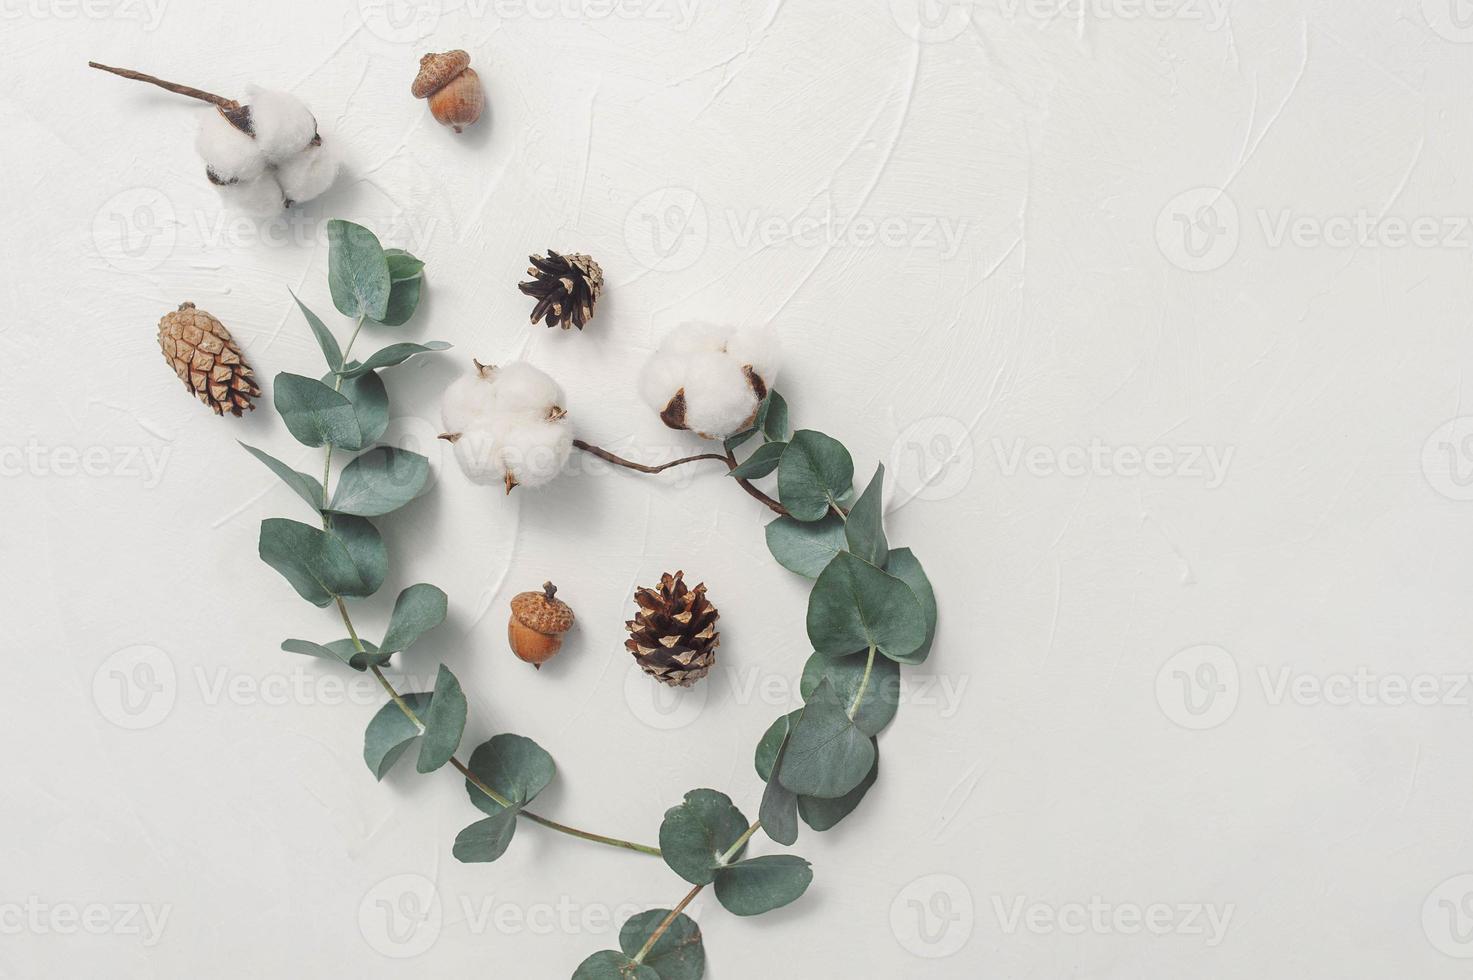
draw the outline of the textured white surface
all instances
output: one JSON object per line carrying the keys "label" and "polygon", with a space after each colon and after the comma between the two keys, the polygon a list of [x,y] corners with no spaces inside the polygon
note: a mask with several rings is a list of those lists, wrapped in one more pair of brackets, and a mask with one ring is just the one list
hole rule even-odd
{"label": "textured white surface", "polygon": [[[416,680],[449,662],[471,697],[470,743],[507,729],[534,736],[557,757],[561,776],[541,801],[554,817],[646,841],[684,790],[711,784],[756,811],[750,747],[788,700],[803,657],[803,583],[773,565],[761,540],[762,510],[715,471],[648,477],[591,470],[511,500],[465,482],[432,434],[453,357],[528,358],[558,377],[583,437],[655,461],[693,448],[664,430],[633,390],[637,367],[667,329],[689,318],[779,325],[790,355],[782,385],[800,422],[843,437],[863,470],[892,460],[891,538],[914,547],[938,584],[943,620],[937,651],[882,740],[883,778],[858,813],[834,832],[800,839],[818,877],[800,905],[757,921],[699,902],[714,977],[1466,977],[1473,948],[1469,667],[1473,448],[1462,374],[1469,358],[1473,32],[1463,0],[1091,0],[1083,5],[1007,0],[929,7],[887,0],[538,0],[436,4],[14,0],[3,4],[0,381],[0,586],[7,632],[0,808],[0,974],[7,976],[568,976],[630,910],[675,902],[685,889],[661,864],[528,828],[495,866],[458,865],[449,844],[476,813],[451,775],[369,777],[360,758],[361,730],[381,700],[368,683],[278,651],[284,636],[336,637],[331,614],[305,605],[253,554],[260,517],[299,514],[298,502],[234,444],[238,437],[310,466],[269,409],[239,422],[210,417],[161,365],[153,334],[160,314],[189,299],[223,319],[262,375],[317,371],[318,356],[287,289],[326,315],[324,217],[356,219],[427,259],[431,287],[410,335],[452,341],[457,351],[390,371],[397,434],[435,454],[432,494],[382,524],[396,563],[389,584],[358,616],[373,635],[399,586],[428,579],[450,592],[452,620],[405,658]],[[222,217],[193,150],[194,104],[83,67],[90,57],[232,94],[256,81],[303,97],[348,160],[343,180],[291,220],[263,226]],[[707,582],[723,613],[723,662],[702,689],[658,707],[619,647],[632,588],[678,566]],[[516,283],[530,250],[584,249],[604,262],[608,293],[585,335],[530,329]],[[420,53],[469,48],[490,95],[482,124],[457,139],[407,93]],[[554,665],[533,673],[504,649],[506,600],[552,576],[581,622]]]}

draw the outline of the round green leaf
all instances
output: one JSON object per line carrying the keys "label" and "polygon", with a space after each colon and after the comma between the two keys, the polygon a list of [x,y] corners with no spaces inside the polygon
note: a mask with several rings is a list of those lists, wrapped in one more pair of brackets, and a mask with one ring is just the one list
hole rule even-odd
{"label": "round green leaf", "polygon": [[873,766],[875,758],[874,742],[856,727],[847,714],[847,705],[841,702],[831,683],[825,678],[813,693],[791,733],[780,765],[777,770],[781,784],[796,794],[832,799],[842,797],[860,784]]}
{"label": "round green leaf", "polygon": [[804,522],[788,517],[780,517],[766,525],[765,534],[768,547],[775,559],[787,569],[809,578],[817,578],[839,552],[846,547],[845,522],[838,514],[830,513],[818,521]]}
{"label": "round green leaf", "polygon": [[804,796],[798,798],[798,813],[813,830],[821,832],[831,829],[856,809],[864,797],[877,780],[879,769],[878,749],[876,740],[876,758],[870,772],[858,787],[838,799],[826,799]]}
{"label": "round green leaf", "polygon": [[872,646],[891,659],[906,663],[921,648],[926,638],[926,622],[922,605],[910,587],[902,580],[847,552],[841,552],[820,575],[811,593],[807,613],[808,635],[816,651],[829,656],[843,656]]}
{"label": "round green leaf", "polygon": [[649,966],[634,964],[630,957],[620,952],[605,950],[593,954],[582,962],[572,976],[572,980],[662,980],[661,975]]}
{"label": "round green leaf", "polygon": [[332,537],[340,541],[345,548],[356,571],[357,580],[337,594],[344,596],[360,598],[372,595],[381,587],[387,574],[388,562],[387,550],[377,528],[367,519],[353,515],[340,514],[333,515],[329,530]]}
{"label": "round green leaf", "polygon": [[330,604],[337,595],[357,595],[365,586],[351,554],[340,539],[315,527],[287,519],[272,518],[262,521],[258,547],[260,558],[281,573],[303,598],[320,607]]}
{"label": "round green leaf", "polygon": [[[385,432],[389,421],[389,403],[386,389],[380,376],[372,371],[348,377],[339,377],[330,373],[322,380],[329,386],[337,385],[341,394],[352,404],[359,431],[359,437],[351,443],[340,444],[339,448],[355,451],[369,447]],[[349,366],[356,367],[358,362],[352,361]]]}
{"label": "round green leaf", "polygon": [[[391,701],[380,709],[369,723],[365,732],[364,757],[366,764],[377,780],[381,780],[405,751],[421,733],[421,729],[407,717],[397,703]],[[404,694],[403,699],[421,720],[431,703],[432,694],[428,693]]]}
{"label": "round green leaf", "polygon": [[[556,773],[556,766],[551,756],[531,739],[512,734],[501,734],[476,747],[467,766],[475,776],[517,807],[529,802],[552,781]],[[505,809],[467,779],[466,789],[472,803],[485,812],[494,816]]]}
{"label": "round green leaf", "polygon": [[924,662],[929,655],[934,640],[937,624],[937,604],[932,586],[921,565],[909,548],[892,550],[886,571],[908,584],[921,605],[926,626],[925,639],[919,648],[901,660],[904,664],[915,665]]}
{"label": "round green leaf", "polygon": [[429,461],[425,456],[393,447],[381,446],[360,455],[344,468],[329,509],[336,513],[370,517],[389,513],[410,502],[423,490],[429,474]]}
{"label": "round green leaf", "polygon": [[397,279],[392,282],[386,313],[378,322],[387,326],[400,326],[407,322],[417,310],[422,295],[423,279],[417,276],[404,279]]}
{"label": "round green leaf", "polygon": [[439,668],[434,693],[428,712],[421,717],[425,725],[424,737],[421,742],[417,762],[418,772],[425,773],[435,771],[447,763],[459,747],[468,712],[467,703],[458,680],[443,663]]}
{"label": "round green leaf", "polygon": [[791,724],[795,723],[802,712],[801,708],[779,717],[768,728],[757,745],[754,758],[756,772],[765,783],[769,779],[783,743],[789,733]]}
{"label": "round green leaf", "polygon": [[[685,914],[679,914],[644,958],[643,965],[654,970],[660,980],[700,980],[704,973],[705,957],[701,932],[698,925]],[[621,929],[619,939],[620,947],[628,957],[636,957],[649,938],[669,914],[671,910],[655,909],[636,915],[629,919]]]}
{"label": "round green leaf", "polygon": [[445,593],[436,586],[420,583],[403,590],[396,601],[384,639],[379,648],[386,653],[398,652],[408,648],[424,633],[440,625],[446,617],[448,605]]}
{"label": "round green leaf", "polygon": [[779,499],[795,519],[802,521],[815,521],[824,517],[852,488],[853,462],[849,453],[842,444],[827,435],[811,430],[799,430],[792,438],[782,456],[778,474]]}
{"label": "round green leaf", "polygon": [[782,784],[776,775],[781,768],[788,746],[790,729],[801,714],[801,710],[780,718],[769,729],[758,746],[756,754],[756,768],[766,783],[760,806],[759,817],[764,831],[771,840],[789,846],[796,842],[799,830],[797,820],[798,797]]}
{"label": "round green leaf", "polygon": [[852,706],[863,687],[863,697],[853,717],[854,725],[866,735],[875,735],[885,728],[896,716],[900,694],[900,669],[898,664],[884,657],[876,656],[867,681],[864,674],[869,657],[864,653],[835,659],[815,653],[806,663],[800,684],[800,692],[805,699],[811,696],[823,680],[828,680],[841,703]]}
{"label": "round green leaf", "polygon": [[858,557],[881,569],[885,568],[888,557],[888,545],[883,527],[883,491],[884,467],[881,463],[866,489],[852,507],[845,523],[845,533],[849,551]]}
{"label": "round green leaf", "polygon": [[379,320],[386,315],[391,283],[388,262],[378,238],[365,227],[338,219],[328,222],[329,251],[328,266],[328,284],[335,306],[346,317],[364,316],[372,320]]}
{"label": "round green leaf", "polygon": [[763,443],[747,460],[730,470],[729,475],[734,478],[747,479],[756,479],[767,476],[776,469],[786,447],[786,443],[778,442]]}
{"label": "round green leaf", "polygon": [[740,916],[758,915],[790,904],[805,892],[814,877],[808,861],[793,855],[764,855],[720,869],[715,878],[715,894],[726,910]]}
{"label": "round green leaf", "polygon": [[502,809],[494,816],[487,817],[463,829],[457,836],[452,852],[457,860],[467,863],[483,863],[496,861],[506,851],[514,835],[518,820],[518,811]]}
{"label": "round green leaf", "polygon": [[660,830],[660,850],[667,865],[680,876],[693,884],[709,884],[725,853],[748,829],[748,821],[725,794],[709,789],[699,789],[686,793],[684,802],[666,811]]}
{"label": "round green leaf", "polygon": [[360,438],[358,422],[352,405],[346,397],[324,383],[308,377],[282,372],[273,380],[273,403],[292,436],[305,445],[315,447],[324,445],[353,446]]}
{"label": "round green leaf", "polygon": [[310,475],[295,470],[281,461],[241,441],[239,444],[258,460],[265,465],[316,511],[320,511],[323,505],[324,492],[321,483]]}

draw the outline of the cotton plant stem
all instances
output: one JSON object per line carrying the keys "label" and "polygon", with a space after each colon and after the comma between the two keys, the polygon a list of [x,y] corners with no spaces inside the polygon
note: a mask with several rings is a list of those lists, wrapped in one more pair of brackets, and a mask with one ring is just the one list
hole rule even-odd
{"label": "cotton plant stem", "polygon": [[[577,448],[617,466],[648,474],[657,474],[665,470],[688,463],[707,460],[723,462],[731,470],[737,465],[733,454],[702,453],[653,466],[633,462],[580,439],[575,439],[572,444]],[[758,489],[745,479],[735,478],[744,490],[777,514],[787,517],[788,511],[783,505]]]}
{"label": "cotton plant stem", "polygon": [[[699,894],[704,889],[705,885],[696,885],[692,889],[662,921],[632,960],[637,965],[642,964],[644,959],[663,935],[680,915]],[[725,866],[757,832],[762,826],[760,820],[755,822],[717,860],[720,865]]]}
{"label": "cotton plant stem", "polygon": [[120,68],[89,61],[89,67],[111,73],[125,78],[145,82],[159,87],[171,92],[210,103],[227,110],[234,110],[240,108],[240,104],[236,101],[200,89],[171,82],[143,73],[128,69]]}

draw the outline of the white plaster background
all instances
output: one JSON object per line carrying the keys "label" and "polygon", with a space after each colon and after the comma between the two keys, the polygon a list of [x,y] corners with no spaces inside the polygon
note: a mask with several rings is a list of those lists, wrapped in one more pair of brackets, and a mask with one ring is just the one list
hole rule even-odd
{"label": "white plaster background", "polygon": [[[686,889],[659,863],[525,828],[499,864],[464,867],[449,855],[454,833],[476,817],[456,777],[399,771],[376,785],[361,762],[361,731],[380,701],[367,684],[277,650],[285,636],[336,637],[332,615],[306,605],[254,555],[258,520],[301,508],[234,440],[310,465],[270,410],[222,422],[185,396],[156,351],[158,316],[188,299],[225,320],[262,376],[319,369],[288,287],[326,316],[324,218],[356,219],[428,259],[430,294],[408,333],[457,345],[389,373],[401,433],[437,455],[434,493],[382,523],[396,565],[358,620],[374,636],[400,586],[427,579],[449,591],[452,620],[403,659],[414,679],[450,663],[472,700],[467,745],[506,729],[537,737],[561,766],[541,809],[608,833],[652,841],[662,812],[693,786],[718,786],[755,812],[751,750],[802,668],[805,586],[766,555],[761,508],[717,473],[582,473],[510,500],[467,484],[434,442],[437,394],[464,358],[529,358],[561,379],[584,437],[652,458],[690,450],[637,401],[631,378],[657,338],[689,317],[779,324],[791,355],[782,385],[800,422],[843,437],[866,475],[876,459],[892,459],[891,534],[926,561],[943,608],[938,649],[882,742],[883,778],[858,813],[831,834],[801,837],[818,877],[799,905],[754,921],[699,903],[713,977],[1462,977],[1473,949],[1473,770],[1468,638],[1473,627],[1473,445],[1463,376],[1470,357],[1473,29],[1463,0],[1098,1],[1064,11],[1026,0],[920,7],[908,1],[539,0],[435,4],[4,0],[0,68],[2,318],[0,322],[0,583],[6,633],[0,784],[0,974],[14,977],[567,976],[589,952],[615,944],[610,915],[674,902]],[[252,80],[298,92],[348,155],[350,172],[327,197],[266,228],[222,218],[193,151],[194,104],[84,68],[89,57],[233,94]],[[619,646],[632,587],[677,566],[707,582],[723,613],[722,666],[684,702],[654,706]],[[529,251],[550,247],[597,255],[610,287],[585,335],[529,329],[517,282]],[[458,139],[407,94],[421,52],[467,47],[489,92],[488,119]],[[581,622],[561,659],[538,675],[504,649],[506,600],[552,576]],[[1135,474],[1129,452],[1074,467],[1095,444],[1171,450],[1169,475]],[[1385,683],[1340,705],[1313,691],[1361,668]],[[1192,903],[1232,913],[1221,937],[1177,917]],[[1158,902],[1174,910],[1165,936],[1129,927]],[[1098,928],[1070,908],[1094,900],[1124,911]],[[141,904],[167,917],[160,935],[113,907]],[[1434,684],[1433,704],[1398,704],[1397,685]],[[1423,239],[1396,247],[1398,222],[1421,220]],[[435,914],[411,930],[415,887]],[[1340,238],[1357,215],[1392,222]],[[90,476],[67,461],[98,446]],[[1227,468],[1187,465],[1198,450]]]}

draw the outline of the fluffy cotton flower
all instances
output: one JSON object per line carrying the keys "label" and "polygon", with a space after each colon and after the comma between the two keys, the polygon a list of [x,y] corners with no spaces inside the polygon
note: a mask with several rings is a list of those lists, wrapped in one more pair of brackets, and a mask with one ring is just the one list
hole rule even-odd
{"label": "fluffy cotton flower", "polygon": [[296,97],[289,93],[252,86],[248,91],[251,127],[257,144],[269,163],[280,164],[308,148],[317,135],[317,122],[310,110]]}
{"label": "fluffy cotton flower", "polygon": [[273,174],[268,172],[250,180],[244,180],[216,187],[223,201],[229,209],[254,217],[268,217],[279,213],[284,205],[283,190]]}
{"label": "fluffy cotton flower", "polygon": [[267,163],[265,154],[255,139],[232,124],[216,108],[201,112],[201,125],[196,140],[196,148],[216,180],[221,183],[252,180],[264,173]]}
{"label": "fluffy cotton flower", "polygon": [[281,162],[276,169],[276,175],[287,200],[294,203],[309,201],[317,197],[330,188],[338,174],[340,162],[336,150],[327,144],[312,145]]}
{"label": "fluffy cotton flower", "polygon": [[463,471],[476,483],[503,484],[509,493],[514,486],[542,486],[561,473],[571,453],[573,436],[562,405],[565,399],[561,388],[545,373],[523,361],[495,367],[477,363],[474,371],[452,383],[442,400],[442,419]]}
{"label": "fluffy cotton flower", "polygon": [[776,333],[767,327],[750,330],[695,322],[676,329],[644,365],[639,384],[643,396],[670,428],[691,430],[708,439],[724,439],[750,426],[762,399],[776,380],[778,354]]}

